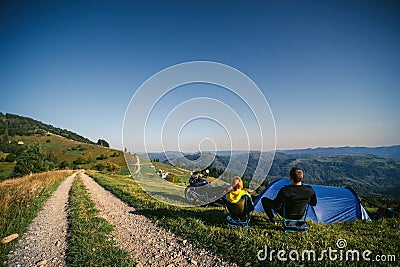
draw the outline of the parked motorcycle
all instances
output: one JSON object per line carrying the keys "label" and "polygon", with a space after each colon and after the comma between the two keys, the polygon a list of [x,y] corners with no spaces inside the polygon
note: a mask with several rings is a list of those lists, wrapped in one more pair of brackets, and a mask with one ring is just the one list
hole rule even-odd
{"label": "parked motorcycle", "polygon": [[199,172],[193,172],[189,180],[189,186],[186,187],[185,192],[185,197],[187,201],[191,204],[196,204],[203,205],[215,202],[219,200],[228,190],[228,186],[216,186],[212,185],[205,179],[208,175],[207,169],[205,177]]}

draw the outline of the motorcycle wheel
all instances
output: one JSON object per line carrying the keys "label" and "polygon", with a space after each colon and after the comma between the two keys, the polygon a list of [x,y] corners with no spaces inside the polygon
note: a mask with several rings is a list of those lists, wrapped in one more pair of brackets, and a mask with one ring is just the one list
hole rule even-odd
{"label": "motorcycle wheel", "polygon": [[192,204],[195,203],[196,200],[195,193],[196,195],[195,190],[193,187],[187,187],[185,190],[185,197],[188,202]]}

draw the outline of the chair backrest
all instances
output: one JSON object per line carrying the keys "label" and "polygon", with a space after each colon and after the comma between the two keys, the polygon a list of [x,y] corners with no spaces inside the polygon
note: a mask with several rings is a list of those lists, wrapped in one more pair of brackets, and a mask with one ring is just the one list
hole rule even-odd
{"label": "chair backrest", "polygon": [[283,216],[286,220],[287,219],[299,220],[306,217],[306,215],[308,208],[309,203],[309,199],[298,200],[286,199],[285,198],[283,205]]}
{"label": "chair backrest", "polygon": [[254,208],[253,204],[249,197],[250,196],[245,195],[236,203],[232,203],[228,201],[225,202],[226,206],[229,213],[233,219],[244,220],[250,215],[250,213]]}
{"label": "chair backrest", "polygon": [[[306,221],[307,212],[309,207],[309,200],[305,201],[290,202],[291,205],[287,205],[288,201],[293,201],[291,200],[285,200],[283,206],[283,218],[284,218],[283,222],[284,232],[303,232],[308,234],[308,224]],[[287,213],[290,216],[286,216]]]}

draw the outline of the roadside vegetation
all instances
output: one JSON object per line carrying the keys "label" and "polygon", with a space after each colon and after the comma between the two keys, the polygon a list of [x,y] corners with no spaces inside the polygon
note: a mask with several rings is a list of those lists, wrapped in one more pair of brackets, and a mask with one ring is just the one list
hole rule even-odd
{"label": "roadside vegetation", "polygon": [[73,184],[70,193],[70,208],[69,247],[67,253],[67,264],[72,267],[77,266],[133,266],[135,263],[128,252],[118,247],[113,239],[111,234],[115,227],[111,225],[103,218],[97,216],[98,212],[95,208],[95,204],[91,199],[79,175]]}
{"label": "roadside vegetation", "polygon": [[[101,185],[144,215],[150,218],[159,225],[196,244],[201,247],[211,251],[227,260],[241,264],[251,263],[251,266],[274,265],[282,265],[283,262],[278,259],[277,254],[278,250],[285,250],[287,254],[292,250],[296,250],[299,254],[300,260],[303,251],[315,250],[316,254],[316,261],[309,260],[292,262],[288,259],[287,266],[314,266],[323,251],[328,249],[337,250],[336,254],[338,257],[336,261],[330,261],[327,254],[318,264],[328,266],[359,266],[365,264],[360,253],[368,249],[373,252],[369,256],[372,260],[377,255],[394,255],[396,262],[392,261],[389,265],[397,265],[399,254],[400,219],[392,219],[366,222],[362,221],[330,224],[310,223],[309,236],[302,233],[290,233],[284,234],[281,225],[273,225],[268,222],[265,214],[254,214],[249,229],[228,228],[225,224],[226,213],[223,207],[214,206],[190,208],[175,207],[156,201],[144,192],[131,177],[107,174],[90,171],[88,173]],[[340,249],[336,246],[339,239],[346,239],[346,247],[342,249],[344,254],[347,250],[359,250],[360,261],[345,260],[345,254],[340,261]],[[269,254],[274,249],[273,257],[261,262],[256,255],[260,250],[264,253],[266,246]]]}
{"label": "roadside vegetation", "polygon": [[[46,201],[52,194],[61,182],[68,176],[72,174],[72,171],[54,171],[52,172],[47,172],[4,181],[0,183],[0,239],[13,234],[17,234],[20,236],[26,231],[28,226],[40,210]],[[0,264],[7,260],[7,255],[15,244],[17,239],[6,244],[0,243]]]}

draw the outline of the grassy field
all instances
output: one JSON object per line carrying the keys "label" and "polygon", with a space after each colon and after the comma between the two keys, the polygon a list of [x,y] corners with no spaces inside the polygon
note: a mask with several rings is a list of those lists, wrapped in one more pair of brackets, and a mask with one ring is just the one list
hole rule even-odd
{"label": "grassy field", "polygon": [[[39,143],[44,153],[52,153],[57,158],[58,164],[66,160],[71,166],[74,161],[81,159],[89,163],[77,164],[77,168],[88,169],[92,169],[97,164],[105,164],[108,162],[115,163],[121,167],[118,173],[124,175],[129,174],[129,171],[126,165],[123,152],[119,150],[104,147],[75,141],[53,134],[47,135],[17,136],[10,137],[10,141],[16,141],[14,142],[22,141],[27,144]],[[0,162],[0,181],[10,178],[15,164],[15,162]],[[5,158],[6,154],[2,152],[1,153],[0,157]]]}
{"label": "grassy field", "polygon": [[[0,238],[16,233],[20,236],[26,231],[27,227],[41,209],[46,200],[48,199],[60,183],[68,176],[72,174],[72,171],[57,171],[53,172],[47,172],[4,181],[0,183]],[[12,242],[5,244],[0,243],[0,264],[7,260],[7,255],[8,253],[16,243],[16,239]]]}
{"label": "grassy field", "polygon": [[[381,255],[389,256],[389,265],[398,266],[399,251],[400,221],[396,219],[390,219],[382,221],[369,222],[359,221],[326,225],[318,223],[310,223],[309,235],[297,233],[283,233],[281,225],[273,225],[267,222],[266,214],[253,214],[251,225],[248,230],[244,229],[228,228],[224,223],[226,216],[224,208],[215,206],[188,208],[181,208],[161,203],[148,196],[136,183],[132,178],[115,175],[111,175],[89,172],[92,177],[104,187],[148,217],[162,226],[205,249],[209,250],[230,261],[242,264],[250,263],[254,266],[282,265],[284,262],[277,257],[277,251],[281,250],[285,251],[287,260],[284,265],[291,266],[315,266],[317,259],[323,257],[317,265],[332,266],[363,266],[366,262],[361,258],[361,253],[366,250],[373,251],[368,257],[372,260]],[[348,250],[359,250],[360,261],[351,261],[353,254],[349,253],[347,262],[345,257]],[[304,254],[306,259],[301,262],[302,252],[315,251],[316,255],[316,261],[308,260],[308,253]],[[342,250],[337,247],[338,239],[345,239],[347,245]],[[336,260],[332,262],[324,250],[335,250],[331,256],[337,256]],[[263,261],[258,259],[257,254],[263,256],[266,247],[268,257]],[[292,258],[299,257],[299,261],[289,261],[289,251]],[[389,255],[395,255],[397,262],[393,262],[393,257]],[[270,257],[272,249],[274,251]]]}
{"label": "grassy field", "polygon": [[[103,154],[109,157],[106,159],[100,160],[96,163],[82,164],[82,168],[90,169],[91,167],[99,162],[106,162],[107,160],[122,166],[126,164],[124,159],[123,152],[118,150],[108,148],[96,145],[88,144],[75,141],[56,135],[52,134],[40,136],[41,135],[25,136],[19,136],[9,137],[13,141],[24,141],[25,144],[31,144],[37,142],[41,145],[43,151],[53,153],[57,158],[59,162],[65,160],[71,163],[79,157],[86,159],[91,158],[95,160],[102,154]],[[114,154],[114,151],[116,156],[112,157],[110,156]]]}
{"label": "grassy field", "polygon": [[[10,137],[10,140],[15,142],[22,141],[27,145],[35,143],[39,143],[42,150],[45,154],[52,153],[57,159],[58,163],[65,161],[72,165],[75,160],[83,160],[89,163],[77,164],[77,168],[82,169],[93,169],[96,164],[106,164],[109,162],[119,165],[120,167],[118,174],[125,175],[130,175],[129,169],[127,167],[123,152],[119,150],[104,147],[75,141],[53,134],[46,135],[18,136]],[[152,163],[145,161],[149,164],[143,165],[143,168],[148,167],[153,174],[155,170],[161,169],[177,176],[178,178],[178,183],[183,185],[188,183],[190,172],[178,169],[169,165],[157,162]],[[0,181],[10,178],[14,168],[15,162],[0,162]],[[5,158],[7,154],[0,151],[0,158]],[[155,169],[150,169],[151,164],[155,165]]]}
{"label": "grassy field", "polygon": [[183,185],[188,184],[189,179],[190,175],[190,171],[179,169],[170,165],[165,164],[158,162],[151,162],[157,171],[158,170],[162,170],[165,172],[176,175],[178,178],[178,183]]}
{"label": "grassy field", "polygon": [[78,177],[73,184],[70,193],[70,212],[69,245],[67,255],[67,265],[72,267],[77,266],[131,266],[135,265],[128,252],[118,247],[111,237],[111,233],[115,228],[104,219],[97,216],[98,212],[95,208],[95,204],[91,199],[80,177]]}
{"label": "grassy field", "polygon": [[8,179],[10,176],[12,174],[15,163],[11,162],[0,162],[0,181],[2,181]]}

